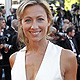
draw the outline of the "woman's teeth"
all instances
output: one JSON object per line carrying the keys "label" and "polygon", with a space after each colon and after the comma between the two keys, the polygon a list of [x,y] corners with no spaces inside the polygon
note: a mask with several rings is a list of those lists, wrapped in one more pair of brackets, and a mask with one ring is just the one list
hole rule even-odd
{"label": "woman's teeth", "polygon": [[31,33],[35,35],[39,34],[39,32],[38,32],[34,33]]}
{"label": "woman's teeth", "polygon": [[42,31],[34,32],[29,31],[31,34],[36,35],[40,33]]}

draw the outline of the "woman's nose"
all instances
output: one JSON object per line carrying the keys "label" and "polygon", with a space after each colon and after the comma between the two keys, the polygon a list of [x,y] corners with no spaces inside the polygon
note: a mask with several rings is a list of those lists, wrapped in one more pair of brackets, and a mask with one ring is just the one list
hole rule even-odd
{"label": "woman's nose", "polygon": [[32,24],[31,29],[37,29],[38,28],[38,24],[36,20],[34,20]]}

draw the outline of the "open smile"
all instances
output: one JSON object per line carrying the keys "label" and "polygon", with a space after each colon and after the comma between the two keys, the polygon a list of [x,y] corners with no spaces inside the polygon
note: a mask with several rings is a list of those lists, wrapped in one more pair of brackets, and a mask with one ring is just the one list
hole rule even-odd
{"label": "open smile", "polygon": [[42,31],[28,31],[34,36],[40,35],[38,34]]}

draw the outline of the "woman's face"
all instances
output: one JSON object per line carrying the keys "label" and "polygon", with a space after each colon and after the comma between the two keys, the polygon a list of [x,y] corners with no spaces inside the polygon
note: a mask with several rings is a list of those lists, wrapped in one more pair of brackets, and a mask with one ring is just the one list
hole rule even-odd
{"label": "woman's face", "polygon": [[44,9],[44,8],[39,5],[33,5],[35,6],[30,6],[25,9],[23,14],[21,23],[21,27],[23,30],[25,35],[29,40],[30,41],[39,41],[45,39],[46,39],[47,30],[49,25],[50,25],[50,22],[48,18],[47,19],[47,15]]}

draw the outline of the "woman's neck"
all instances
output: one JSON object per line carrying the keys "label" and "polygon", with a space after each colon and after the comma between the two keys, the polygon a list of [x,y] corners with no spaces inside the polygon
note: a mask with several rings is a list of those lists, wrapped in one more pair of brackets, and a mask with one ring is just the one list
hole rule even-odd
{"label": "woman's neck", "polygon": [[35,53],[39,52],[37,53],[41,52],[44,52],[47,47],[48,43],[48,40],[43,40],[45,41],[33,42],[29,42],[28,52],[29,51]]}

